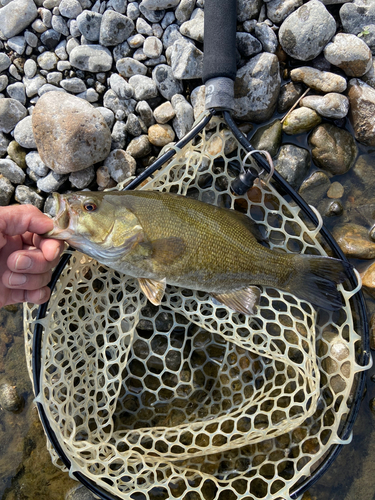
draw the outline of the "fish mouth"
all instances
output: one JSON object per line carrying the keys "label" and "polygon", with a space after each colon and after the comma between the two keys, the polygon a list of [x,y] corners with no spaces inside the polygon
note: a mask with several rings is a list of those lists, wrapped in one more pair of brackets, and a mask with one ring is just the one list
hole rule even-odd
{"label": "fish mouth", "polygon": [[71,227],[71,219],[69,211],[67,202],[61,195],[57,193],[53,193],[53,202],[52,210],[56,215],[52,219],[54,224],[54,228],[50,231],[42,235],[47,238],[51,238],[65,240],[69,239],[72,235],[73,231]]}

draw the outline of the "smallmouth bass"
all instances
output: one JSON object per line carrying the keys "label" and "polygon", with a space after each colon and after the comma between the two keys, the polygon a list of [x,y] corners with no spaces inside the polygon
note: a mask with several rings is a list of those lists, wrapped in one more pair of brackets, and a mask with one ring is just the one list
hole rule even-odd
{"label": "smallmouth bass", "polygon": [[154,191],[110,191],[105,192],[79,192],[63,195],[55,193],[56,215],[54,219],[54,229],[43,236],[67,241],[70,245],[109,267],[138,279],[141,289],[153,304],[159,305],[164,294],[166,284],[207,292],[221,303],[236,311],[246,314],[254,314],[260,297],[259,285],[274,287],[292,294],[326,310],[337,310],[343,305],[336,285],[346,279],[345,271],[348,265],[342,261],[328,257],[281,253],[262,246],[257,240],[259,234],[254,222],[245,215],[235,211],[221,208],[179,195]]}

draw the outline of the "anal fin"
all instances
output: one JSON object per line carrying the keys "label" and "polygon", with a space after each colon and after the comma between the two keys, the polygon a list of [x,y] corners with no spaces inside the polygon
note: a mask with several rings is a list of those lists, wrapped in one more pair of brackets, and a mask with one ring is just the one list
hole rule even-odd
{"label": "anal fin", "polygon": [[159,281],[151,279],[145,278],[138,278],[139,285],[142,291],[150,302],[155,305],[160,305],[162,299],[165,291],[166,285],[166,279]]}
{"label": "anal fin", "polygon": [[242,289],[220,294],[211,294],[214,299],[233,310],[242,313],[246,315],[252,315],[256,314],[257,307],[259,303],[261,293],[259,288],[254,286],[249,286],[249,287]]}

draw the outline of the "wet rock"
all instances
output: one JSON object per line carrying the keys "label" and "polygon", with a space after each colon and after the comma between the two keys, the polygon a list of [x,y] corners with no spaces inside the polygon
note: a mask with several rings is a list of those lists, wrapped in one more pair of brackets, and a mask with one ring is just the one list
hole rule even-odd
{"label": "wet rock", "polygon": [[39,210],[43,209],[44,202],[44,198],[33,189],[27,186],[23,185],[16,186],[15,195],[15,199],[18,203],[23,204],[30,204],[36,206]]}
{"label": "wet rock", "polygon": [[290,135],[298,134],[306,132],[312,129],[320,123],[322,119],[314,110],[307,108],[303,107],[294,110],[287,116],[283,123],[282,127],[284,132]]}
{"label": "wet rock", "polygon": [[267,14],[270,20],[275,23],[279,24],[287,18],[290,14],[301,6],[302,6],[303,2],[302,0],[270,0],[267,4]]}
{"label": "wet rock", "polygon": [[180,32],[181,34],[199,42],[203,44],[204,26],[204,12],[201,8],[196,8],[193,12],[190,19],[182,24],[180,28]]}
{"label": "wet rock", "polygon": [[65,496],[64,500],[94,500],[95,496],[93,495],[89,489],[81,485],[77,485],[79,486],[76,486],[70,490],[68,492]]}
{"label": "wet rock", "polygon": [[0,206],[5,206],[9,205],[15,189],[11,182],[5,177],[0,174]]}
{"label": "wet rock", "polygon": [[160,65],[156,66],[152,73],[152,78],[156,84],[158,90],[162,96],[166,99],[170,101],[175,94],[181,94],[183,90],[182,82],[175,78],[171,67],[165,64]]}
{"label": "wet rock", "polygon": [[[371,296],[375,297],[375,263],[372,263],[365,271],[360,274],[362,282],[362,285]],[[375,315],[371,316],[370,329],[370,340],[373,345],[371,347],[373,350],[375,347]],[[372,335],[371,333],[372,330]]]}
{"label": "wet rock", "polygon": [[342,197],[344,194],[344,189],[343,185],[339,182],[336,181],[332,183],[327,193],[327,197],[333,199],[337,199],[342,198]]}
{"label": "wet rock", "polygon": [[150,143],[147,135],[141,135],[130,142],[126,150],[127,152],[133,156],[133,158],[141,158],[146,156],[151,153],[151,145]]}
{"label": "wet rock", "polygon": [[13,161],[9,159],[0,159],[0,175],[5,177],[14,184],[22,184],[25,180],[26,175],[24,171]]}
{"label": "wet rock", "polygon": [[316,206],[318,206],[319,202],[324,198],[330,186],[330,181],[327,175],[323,172],[317,171],[307,178],[303,182],[298,192],[305,200],[309,204]]}
{"label": "wet rock", "polygon": [[283,49],[287,54],[296,59],[304,61],[312,60],[320,54],[325,46],[336,32],[336,23],[333,17],[319,0],[310,0],[286,18],[282,24],[279,31],[279,40]]}
{"label": "wet rock", "polygon": [[43,162],[58,174],[64,174],[82,170],[106,158],[110,150],[111,140],[110,131],[101,113],[86,101],[66,93],[56,92],[50,92],[41,97],[35,107],[32,117],[33,131],[38,150]]}
{"label": "wet rock", "polygon": [[194,121],[194,112],[192,107],[187,101],[184,96],[180,94],[177,94],[172,97],[171,102],[173,108],[175,112],[175,116],[173,120],[173,127],[175,131],[178,138],[182,138],[186,133],[190,131],[193,125]]}
{"label": "wet rock", "polygon": [[290,109],[297,101],[301,96],[303,94],[304,90],[303,86],[299,83],[289,82],[281,87],[279,97],[278,96],[277,109],[278,113],[284,113]]}
{"label": "wet rock", "polygon": [[106,10],[103,15],[100,26],[99,44],[103,46],[112,46],[120,44],[126,40],[131,35],[134,30],[134,24],[132,20],[122,14],[119,13],[112,10]]}
{"label": "wet rock", "polygon": [[133,59],[130,57],[125,57],[118,60],[116,64],[116,68],[120,75],[126,78],[129,78],[135,75],[146,75],[147,71],[147,67],[142,63]]}
{"label": "wet rock", "polygon": [[308,87],[325,93],[332,92],[345,92],[347,85],[346,79],[333,73],[325,71],[321,71],[317,69],[305,66],[293,69],[290,74],[292,81],[305,83]]}
{"label": "wet rock", "polygon": [[274,162],[275,168],[292,187],[297,190],[305,178],[310,168],[310,155],[308,150],[291,144],[285,144],[280,147],[280,150]]}
{"label": "wet rock", "polygon": [[5,410],[11,412],[17,412],[23,408],[24,402],[22,397],[18,393],[17,388],[9,383],[2,383],[0,386],[0,406]]}
{"label": "wet rock", "polygon": [[337,242],[346,256],[351,258],[366,259],[375,259],[375,243],[370,239],[368,229],[357,224],[343,224],[334,227],[332,233]]}
{"label": "wet rock", "polygon": [[282,128],[280,120],[276,120],[271,123],[265,126],[258,128],[256,132],[252,136],[250,140],[251,144],[255,149],[264,150],[268,151],[272,158],[275,156],[279,148],[281,143],[282,133]]}
{"label": "wet rock", "polygon": [[276,107],[278,95],[280,90],[280,79],[278,59],[274,54],[262,53],[254,57],[244,66],[238,70],[236,77],[234,89],[235,97],[235,107],[234,116],[238,119],[252,121],[256,123],[261,123],[271,117]]}
{"label": "wet rock", "polygon": [[25,107],[18,101],[14,99],[8,98],[0,99],[0,131],[3,132],[8,133],[13,130],[17,123],[21,120],[27,115],[27,111]]}
{"label": "wet rock", "polygon": [[0,31],[5,38],[8,39],[20,33],[37,17],[38,13],[37,9],[33,0],[13,0],[13,1],[4,6],[0,10]]}
{"label": "wet rock", "polygon": [[155,124],[151,126],[148,130],[148,136],[150,143],[158,147],[162,147],[168,144],[173,141],[175,137],[175,133],[170,125]]}
{"label": "wet rock", "polygon": [[348,96],[350,104],[349,118],[353,126],[355,137],[361,143],[371,146],[375,146],[375,89],[358,79],[353,79],[349,81],[348,92]]}
{"label": "wet rock", "polygon": [[368,46],[359,38],[352,34],[338,33],[324,49],[324,56],[329,62],[343,70],[348,76],[355,77],[360,77],[369,71],[372,59],[372,55]]}
{"label": "wet rock", "polygon": [[[338,200],[322,200],[318,207],[323,216],[329,217],[336,216],[341,216],[343,213],[343,207],[342,203]],[[328,197],[328,192],[327,195]]]}
{"label": "wet rock", "polygon": [[337,119],[344,118],[348,114],[349,108],[349,101],[347,97],[343,95],[335,93],[329,93],[323,96],[306,96],[300,101],[300,105],[313,109],[320,115],[327,118],[332,118]]}
{"label": "wet rock", "polygon": [[72,50],[69,55],[69,61],[72,66],[81,70],[96,73],[105,72],[111,69],[112,65],[112,56],[110,51],[106,48],[99,45],[79,45]]}
{"label": "wet rock", "polygon": [[358,150],[355,141],[350,133],[343,129],[341,129],[332,124],[325,123],[317,127],[312,133],[309,138],[309,142],[311,147],[311,151],[313,159],[317,166],[332,175],[341,175],[347,172],[353,166],[357,156]]}
{"label": "wet rock", "polygon": [[181,40],[176,40],[173,44],[170,57],[171,59],[171,64],[173,75],[176,79],[184,80],[189,79],[201,78],[203,71],[203,53],[192,43],[183,39]]}

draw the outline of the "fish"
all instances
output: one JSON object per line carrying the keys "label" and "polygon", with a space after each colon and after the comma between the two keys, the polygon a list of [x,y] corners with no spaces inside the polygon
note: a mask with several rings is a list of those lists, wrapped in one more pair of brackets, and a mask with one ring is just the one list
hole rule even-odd
{"label": "fish", "polygon": [[252,315],[256,313],[261,294],[259,286],[272,287],[289,293],[318,307],[328,310],[336,310],[342,307],[342,299],[336,285],[345,281],[350,264],[331,257],[289,253],[273,250],[264,246],[258,226],[247,216],[234,210],[219,207],[180,195],[165,192],[141,190],[135,191],[76,192],[67,194],[54,193],[55,209],[54,228],[43,236],[65,241],[74,248],[84,253],[110,268],[138,279],[141,290],[152,303],[158,306],[161,302],[168,284],[209,293],[215,301],[243,314]]}

